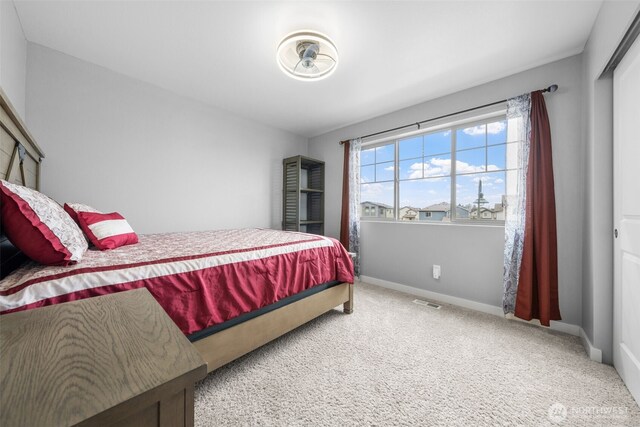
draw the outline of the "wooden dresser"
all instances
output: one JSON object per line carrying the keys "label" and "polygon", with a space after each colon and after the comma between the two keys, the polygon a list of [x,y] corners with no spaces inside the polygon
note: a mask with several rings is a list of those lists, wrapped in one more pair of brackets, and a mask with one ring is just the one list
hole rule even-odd
{"label": "wooden dresser", "polygon": [[200,355],[145,288],[0,316],[0,426],[17,426],[118,425],[135,426],[190,426],[194,424],[194,383],[206,375],[207,367]]}

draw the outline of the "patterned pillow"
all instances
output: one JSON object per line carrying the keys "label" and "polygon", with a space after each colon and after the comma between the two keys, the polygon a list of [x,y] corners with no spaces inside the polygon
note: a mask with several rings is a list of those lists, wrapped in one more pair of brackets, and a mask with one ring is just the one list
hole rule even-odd
{"label": "patterned pillow", "polygon": [[85,212],[101,213],[100,211],[94,208],[84,204],[78,203],[64,203],[64,209],[78,225],[80,225],[78,219],[77,213],[82,211]]}
{"label": "patterned pillow", "polygon": [[[101,213],[101,212],[90,206],[78,203],[64,203],[64,209],[80,228],[81,227],[78,218],[78,212],[86,212]],[[88,235],[87,235],[83,231],[83,235],[89,246],[93,245],[92,244]]]}
{"label": "patterned pillow", "polygon": [[123,216],[116,212],[107,214],[78,211],[78,219],[81,227],[90,240],[98,249],[103,250],[114,249],[121,246],[138,243],[138,237]]}
{"label": "patterned pillow", "polygon": [[26,255],[33,260],[46,265],[69,265],[80,261],[88,246],[80,229],[62,207],[53,200],[38,191],[26,187],[0,180],[1,216],[4,232],[12,243]]}

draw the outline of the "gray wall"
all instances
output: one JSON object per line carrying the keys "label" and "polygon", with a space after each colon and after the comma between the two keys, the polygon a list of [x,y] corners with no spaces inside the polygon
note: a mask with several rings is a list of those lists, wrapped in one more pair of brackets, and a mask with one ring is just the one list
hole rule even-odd
{"label": "gray wall", "polygon": [[[511,97],[556,83],[560,86],[558,92],[546,96],[552,131],[558,226],[559,274],[560,302],[563,321],[580,326],[582,317],[582,256],[583,186],[582,179],[583,146],[581,138],[581,87],[582,56],[578,55],[505,78],[334,131],[311,139],[309,145],[309,155],[327,161],[326,205],[327,233],[333,236],[338,236],[342,177],[342,151],[338,141]],[[362,273],[365,275],[497,306],[501,306],[503,231],[500,227],[441,224],[410,224],[377,222],[362,224]],[[442,278],[437,282],[431,279],[431,264],[442,264]]]}
{"label": "gray wall", "polygon": [[[448,225],[424,223],[415,224],[406,222],[395,223],[362,221],[361,226],[361,246],[362,274],[368,276],[401,284],[496,306],[501,306],[502,260],[502,250],[504,239],[503,227],[490,226]],[[431,269],[433,264],[441,265],[442,275],[440,280],[433,279]]]}
{"label": "gray wall", "polygon": [[307,153],[307,139],[244,119],[237,116],[35,44],[29,43],[27,62],[27,115],[29,128],[46,154],[42,171],[42,191],[61,202],[72,201],[86,203],[106,212],[119,211],[129,220],[135,230],[142,233],[241,227],[279,227],[281,219],[282,159],[288,156]]}
{"label": "gray wall", "polygon": [[0,85],[5,92],[23,120],[25,119],[25,89],[27,45],[18,16],[12,1],[8,0],[2,0],[0,3]]}
{"label": "gray wall", "polygon": [[583,135],[585,143],[585,158],[584,179],[586,191],[584,202],[585,219],[582,230],[584,235],[583,266],[584,281],[582,307],[583,315],[582,322],[586,335],[594,346],[601,349],[603,354],[603,362],[612,363],[613,298],[613,102],[612,75],[601,76],[602,72],[624,35],[640,6],[639,1],[604,2],[584,51],[583,86]]}

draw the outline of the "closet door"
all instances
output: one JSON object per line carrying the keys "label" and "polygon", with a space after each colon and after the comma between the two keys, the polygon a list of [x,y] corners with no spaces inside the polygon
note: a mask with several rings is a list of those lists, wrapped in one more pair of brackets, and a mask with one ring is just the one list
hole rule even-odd
{"label": "closet door", "polygon": [[638,126],[640,115],[640,38],[637,39],[614,71],[614,222],[615,226],[614,263],[614,338],[613,342],[614,364],[624,382],[636,400],[640,404],[640,133]]}

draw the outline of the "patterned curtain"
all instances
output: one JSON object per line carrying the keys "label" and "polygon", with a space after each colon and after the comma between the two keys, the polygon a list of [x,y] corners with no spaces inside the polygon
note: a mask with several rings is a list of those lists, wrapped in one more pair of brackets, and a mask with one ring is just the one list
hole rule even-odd
{"label": "patterned curtain", "polygon": [[360,163],[361,139],[350,140],[349,149],[349,171],[348,175],[349,189],[349,222],[348,226],[349,234],[349,243],[348,250],[357,254],[354,261],[354,271],[356,276],[360,277],[360,210],[361,206],[360,193]]}
{"label": "patterned curtain", "polygon": [[530,121],[531,99],[530,94],[525,94],[508,100],[507,104],[508,136],[510,141],[517,141],[517,181],[508,189],[506,197],[506,212],[503,284],[504,288],[503,299],[503,309],[505,314],[514,313],[517,294],[524,242],[526,203],[526,183],[529,157],[531,125]]}

